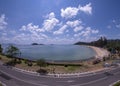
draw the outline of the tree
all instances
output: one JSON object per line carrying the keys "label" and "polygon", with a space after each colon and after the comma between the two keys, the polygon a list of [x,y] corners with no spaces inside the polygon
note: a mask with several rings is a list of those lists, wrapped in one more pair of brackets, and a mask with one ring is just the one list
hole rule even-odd
{"label": "tree", "polygon": [[0,43],[0,54],[2,54],[3,49]]}
{"label": "tree", "polygon": [[46,75],[48,73],[46,69],[41,69],[41,67],[46,67],[47,65],[47,64],[44,59],[41,59],[37,60],[37,64],[40,68],[40,69],[36,71],[42,75]]}
{"label": "tree", "polygon": [[7,55],[11,57],[14,57],[18,54],[20,54],[20,50],[16,47],[12,45],[11,44],[8,48],[7,46],[6,53]]}
{"label": "tree", "polygon": [[43,67],[47,66],[47,65],[44,59],[39,59],[38,61],[37,59],[37,64],[40,68],[40,70],[42,66]]}

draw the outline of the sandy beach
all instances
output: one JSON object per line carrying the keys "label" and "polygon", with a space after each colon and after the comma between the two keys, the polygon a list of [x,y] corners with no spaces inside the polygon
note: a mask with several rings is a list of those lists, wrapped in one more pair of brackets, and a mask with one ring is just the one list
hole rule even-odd
{"label": "sandy beach", "polygon": [[109,51],[105,50],[107,49],[100,48],[93,46],[88,46],[91,48],[96,52],[96,56],[94,57],[101,59],[104,57],[108,56],[109,55]]}

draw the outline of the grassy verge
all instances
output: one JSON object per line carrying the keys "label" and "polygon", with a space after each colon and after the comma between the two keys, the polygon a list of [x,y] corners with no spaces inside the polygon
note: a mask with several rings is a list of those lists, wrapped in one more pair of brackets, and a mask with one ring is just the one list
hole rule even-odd
{"label": "grassy verge", "polygon": [[[91,60],[74,63],[79,65],[65,65],[67,64],[63,65],[49,64],[45,67],[41,67],[42,69],[47,70],[48,73],[67,73],[80,72],[84,72],[96,70],[102,69],[103,67],[104,62],[102,62],[99,63],[94,65],[93,63],[93,59],[91,59]],[[20,60],[21,62],[19,64],[15,64],[15,67],[31,71],[36,71],[40,69],[40,67],[35,63],[37,62],[30,62],[33,64],[31,66],[27,64],[26,60],[22,60],[24,59]],[[0,60],[5,63],[10,61],[12,59],[7,57],[8,56],[0,55],[1,60],[0,58]],[[110,63],[112,63],[112,60],[109,60],[105,61],[105,62]]]}
{"label": "grassy verge", "polygon": [[4,86],[1,84],[0,82],[0,86]]}
{"label": "grassy verge", "polygon": [[116,83],[112,86],[120,86],[120,81]]}

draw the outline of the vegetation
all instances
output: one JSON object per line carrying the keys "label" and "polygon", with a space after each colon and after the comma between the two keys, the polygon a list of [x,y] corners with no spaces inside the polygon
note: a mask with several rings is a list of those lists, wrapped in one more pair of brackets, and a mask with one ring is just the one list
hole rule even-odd
{"label": "vegetation", "polygon": [[46,67],[47,65],[46,61],[44,59],[41,59],[37,60],[36,64],[37,62],[37,64],[40,68],[41,70],[41,67]]}
{"label": "vegetation", "polygon": [[120,81],[116,83],[112,86],[120,86]]}
{"label": "vegetation", "polygon": [[120,39],[111,40],[109,39],[110,40],[106,39],[108,38],[102,37],[96,41],[88,42],[78,42],[74,44],[77,45],[89,45],[103,48],[107,48],[110,52],[115,53],[116,53],[116,49],[120,54]]}
{"label": "vegetation", "polygon": [[40,68],[40,69],[37,70],[37,72],[43,75],[46,75],[48,73],[46,69],[41,69],[41,66],[42,67],[46,67],[47,65],[46,61],[43,59],[39,59],[39,61],[38,59],[36,63]]}
{"label": "vegetation", "polygon": [[3,50],[2,46],[1,45],[0,43],[0,54],[2,54]]}
{"label": "vegetation", "polygon": [[0,86],[4,86],[1,84],[0,82]]}
{"label": "vegetation", "polygon": [[88,42],[78,42],[74,44],[76,45],[88,45],[100,47],[105,47],[107,44],[107,39],[104,37],[102,37],[96,41]]}
{"label": "vegetation", "polygon": [[16,47],[12,45],[10,45],[6,50],[6,52],[5,52],[8,56],[13,57],[14,57],[18,54],[20,54],[20,50]]}

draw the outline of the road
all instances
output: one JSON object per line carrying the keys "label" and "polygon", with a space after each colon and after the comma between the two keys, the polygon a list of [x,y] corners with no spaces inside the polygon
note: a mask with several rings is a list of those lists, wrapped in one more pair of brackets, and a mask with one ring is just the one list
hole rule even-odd
{"label": "road", "polygon": [[120,67],[118,67],[113,70],[109,71],[109,73],[103,73],[105,72],[97,73],[95,74],[82,77],[81,76],[77,77],[61,78],[55,77],[51,77],[37,76],[23,73],[12,69],[13,68],[8,68],[5,66],[0,64],[0,81],[1,81],[7,85],[8,86],[110,86],[108,85],[118,80],[120,80]]}

